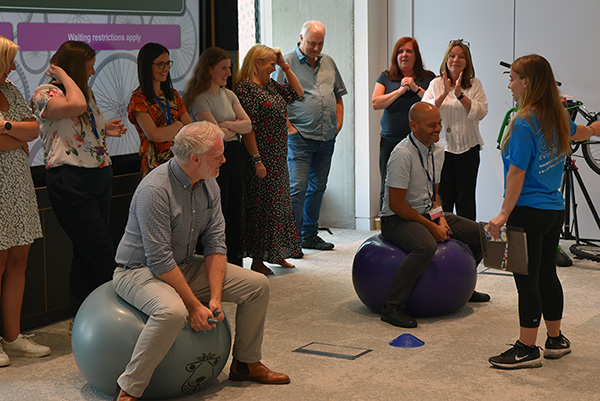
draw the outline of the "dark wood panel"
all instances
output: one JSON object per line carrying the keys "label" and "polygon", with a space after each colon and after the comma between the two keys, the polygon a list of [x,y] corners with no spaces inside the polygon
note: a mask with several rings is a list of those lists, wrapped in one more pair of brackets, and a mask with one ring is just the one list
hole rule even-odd
{"label": "dark wood panel", "polygon": [[[26,274],[26,285],[23,303],[21,325],[23,331],[27,330],[71,317],[69,286],[69,277],[72,254],[72,245],[70,240],[59,224],[49,202],[45,185],[45,167],[37,166],[31,169],[34,182],[44,237],[35,241],[31,246]],[[133,194],[140,180],[140,162],[137,154],[113,156],[113,195],[110,220],[110,230],[115,246],[119,243],[124,231],[128,216],[129,205]],[[0,333],[2,330],[2,324],[0,319]]]}

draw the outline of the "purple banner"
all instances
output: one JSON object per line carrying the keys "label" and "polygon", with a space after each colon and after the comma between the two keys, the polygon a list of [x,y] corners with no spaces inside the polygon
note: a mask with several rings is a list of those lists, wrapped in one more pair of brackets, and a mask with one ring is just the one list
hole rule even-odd
{"label": "purple banner", "polygon": [[145,44],[151,42],[157,42],[169,49],[178,49],[180,45],[180,25],[137,25],[115,24],[70,24],[48,23],[18,23],[17,28],[17,36],[21,51],[56,51],[63,42],[70,40],[86,42],[95,50],[138,50]]}
{"label": "purple banner", "polygon": [[12,24],[8,22],[0,22],[0,34],[8,39],[12,40],[13,38]]}

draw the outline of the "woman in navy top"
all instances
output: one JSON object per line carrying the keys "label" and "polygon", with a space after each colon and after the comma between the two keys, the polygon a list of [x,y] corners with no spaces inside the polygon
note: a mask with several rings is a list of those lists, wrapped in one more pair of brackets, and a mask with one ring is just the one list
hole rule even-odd
{"label": "woman in navy top", "polygon": [[384,194],[387,162],[394,147],[411,132],[408,122],[408,111],[413,104],[421,100],[430,83],[435,76],[433,72],[424,69],[423,63],[417,42],[413,37],[402,37],[395,43],[389,69],[382,72],[376,82],[372,97],[372,103],[374,110],[384,109],[381,120],[381,132],[379,164],[381,177],[380,208]]}

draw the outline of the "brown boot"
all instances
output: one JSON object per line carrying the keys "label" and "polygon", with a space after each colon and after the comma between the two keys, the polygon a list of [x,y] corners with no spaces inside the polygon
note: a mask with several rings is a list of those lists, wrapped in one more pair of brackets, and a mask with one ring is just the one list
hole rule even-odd
{"label": "brown boot", "polygon": [[272,371],[259,361],[254,363],[246,363],[240,362],[233,358],[231,365],[229,379],[235,381],[253,381],[265,384],[285,384],[290,383],[290,379],[288,375],[274,372]]}
{"label": "brown boot", "polygon": [[137,398],[130,395],[126,392],[120,388],[121,387],[117,385],[117,386],[113,400],[114,401],[137,401]]}

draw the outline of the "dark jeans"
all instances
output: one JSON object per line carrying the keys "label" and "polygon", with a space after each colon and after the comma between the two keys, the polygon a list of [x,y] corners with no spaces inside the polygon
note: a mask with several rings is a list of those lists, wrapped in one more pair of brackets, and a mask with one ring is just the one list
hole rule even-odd
{"label": "dark jeans", "polygon": [[74,316],[87,296],[100,285],[111,280],[115,266],[115,256],[113,244],[109,229],[109,220],[112,192],[113,172],[112,167],[96,168],[86,168],[64,165],[46,170],[46,183],[51,204],[59,223],[73,243],[73,256],[71,265],[70,280],[71,308]]}
{"label": "dark jeans", "polygon": [[[392,308],[404,309],[405,304],[411,293],[417,280],[426,269],[437,251],[437,242],[427,228],[419,222],[405,220],[396,215],[383,217],[381,221],[382,225],[381,233],[384,239],[396,245],[408,253],[407,257],[401,263],[390,289],[385,306]],[[477,266],[482,259],[482,256],[478,224],[470,220],[448,213],[446,219],[453,233],[452,238],[463,242],[468,245],[473,253]]]}
{"label": "dark jeans", "polygon": [[556,259],[560,233],[564,219],[564,210],[546,210],[527,207],[515,207],[508,220],[507,224],[524,228],[527,238],[527,247],[529,262],[528,269],[529,275],[513,274],[518,292],[518,299],[520,326],[527,328],[539,328],[542,313],[545,320],[554,321],[562,319],[564,300],[562,287],[556,271]]}
{"label": "dark jeans", "polygon": [[443,210],[448,213],[453,213],[456,207],[456,214],[474,221],[476,220],[476,187],[479,164],[480,164],[480,146],[476,145],[467,151],[461,154],[454,154],[446,151],[439,187],[439,192],[442,202]]}
{"label": "dark jeans", "polygon": [[396,140],[392,140],[381,137],[380,140],[379,165],[381,180],[380,198],[379,209],[381,210],[383,204],[383,200],[385,193],[385,182],[387,174],[387,164],[390,156],[395,146],[404,138],[400,138]]}

